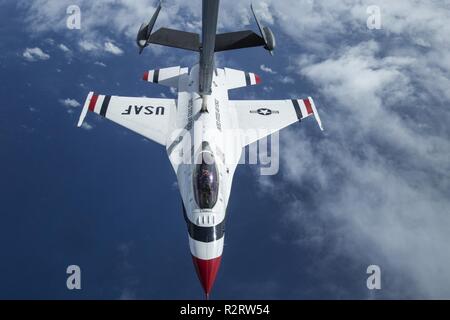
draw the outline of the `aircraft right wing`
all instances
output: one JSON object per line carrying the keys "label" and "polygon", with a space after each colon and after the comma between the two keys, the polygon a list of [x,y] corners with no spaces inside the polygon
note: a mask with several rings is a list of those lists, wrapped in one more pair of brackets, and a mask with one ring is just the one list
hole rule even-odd
{"label": "aircraft right wing", "polygon": [[242,131],[242,136],[243,146],[248,145],[256,141],[282,129],[293,123],[298,122],[314,114],[314,116],[321,130],[323,130],[320,118],[315,106],[313,99],[310,97],[306,99],[278,100],[229,100],[230,106],[234,107],[237,113],[239,127]]}
{"label": "aircraft right wing", "polygon": [[96,113],[118,124],[143,136],[160,144],[165,146],[167,141],[171,115],[176,108],[176,101],[173,99],[166,99],[139,97],[127,97],[100,95],[90,92],[86,100],[77,126],[81,126],[88,111]]}

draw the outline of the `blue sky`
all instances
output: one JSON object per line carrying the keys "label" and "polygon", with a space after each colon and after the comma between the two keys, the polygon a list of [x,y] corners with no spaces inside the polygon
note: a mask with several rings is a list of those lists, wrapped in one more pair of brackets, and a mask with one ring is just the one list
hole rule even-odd
{"label": "blue sky", "polygon": [[[264,22],[271,25],[277,37],[278,49],[274,58],[259,48],[219,54],[218,64],[261,74],[264,85],[232,92],[231,99],[273,99],[314,96],[326,131],[321,133],[312,119],[281,132],[281,164],[278,176],[261,177],[256,166],[238,166],[229,205],[223,262],[211,297],[219,299],[402,298],[450,298],[450,253],[447,247],[450,226],[449,109],[450,60],[447,22],[450,15],[448,0],[419,5],[412,1],[356,1],[352,2],[268,1],[254,2]],[[134,42],[135,32],[152,14],[153,1],[36,1],[0,1],[2,26],[0,30],[0,93],[3,115],[0,119],[1,169],[0,192],[1,196],[0,235],[2,263],[0,267],[0,298],[199,299],[204,298],[193,267],[174,174],[163,148],[91,114],[84,129],[75,128],[87,92],[132,96],[174,97],[168,89],[140,81],[144,70],[178,65],[191,66],[198,57],[180,50],[154,47],[139,56]],[[157,25],[199,31],[200,0],[188,4],[168,0]],[[221,1],[220,28],[223,32],[256,27],[250,18],[248,2]],[[82,271],[82,291],[70,291],[65,288],[67,265],[78,264]],[[77,3],[83,12],[81,30],[68,30],[65,26],[67,5]],[[382,269],[382,291],[366,290],[366,268],[373,263]],[[368,30],[366,7],[374,2],[382,8],[382,30]]]}

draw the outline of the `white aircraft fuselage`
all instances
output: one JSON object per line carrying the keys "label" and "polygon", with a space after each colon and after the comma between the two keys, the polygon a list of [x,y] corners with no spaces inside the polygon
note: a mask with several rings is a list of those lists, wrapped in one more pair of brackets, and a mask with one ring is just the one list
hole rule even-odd
{"label": "white aircraft fuselage", "polygon": [[190,249],[196,270],[206,295],[210,293],[220,265],[224,244],[226,214],[234,174],[244,147],[286,127],[313,115],[322,129],[321,122],[312,98],[276,100],[229,100],[228,90],[259,84],[260,79],[256,74],[228,68],[216,68],[214,60],[215,52],[260,46],[272,53],[275,46],[275,40],[269,28],[261,26],[255,15],[260,35],[248,30],[221,34],[216,34],[219,5],[219,0],[203,0],[202,13],[202,43],[198,34],[164,28],[152,32],[161,7],[161,3],[148,24],[143,24],[138,32],[137,43],[141,51],[151,43],[199,52],[199,64],[190,68],[172,67],[146,71],[142,80],[167,86],[178,91],[177,99],[164,98],[126,97],[89,93],[83,107],[78,123],[81,127],[88,112],[96,113],[165,147],[171,163],[176,174],[183,205],[183,214],[187,225]]}
{"label": "white aircraft fuselage", "polygon": [[183,141],[176,145],[179,135],[173,134],[173,141],[167,144],[168,155],[176,173],[184,207],[184,213],[189,233],[189,244],[194,263],[205,291],[209,293],[220,263],[224,244],[224,232],[226,211],[230,195],[233,177],[242,152],[242,145],[232,133],[237,130],[237,115],[228,103],[228,92],[225,82],[224,69],[217,69],[213,77],[211,94],[202,96],[198,93],[198,64],[184,76],[179,78],[178,109],[174,120],[177,128],[182,128]]}

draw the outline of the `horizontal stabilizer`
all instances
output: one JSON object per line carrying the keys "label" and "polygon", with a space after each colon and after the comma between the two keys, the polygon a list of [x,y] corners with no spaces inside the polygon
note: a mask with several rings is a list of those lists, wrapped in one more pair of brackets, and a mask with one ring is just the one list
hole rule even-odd
{"label": "horizontal stabilizer", "polygon": [[172,67],[152,70],[146,71],[143,76],[144,81],[150,82],[174,88],[178,88],[178,84],[180,73],[182,69],[178,66],[176,67]]}
{"label": "horizontal stabilizer", "polygon": [[176,30],[165,28],[161,28],[149,36],[148,43],[158,44],[160,45],[177,48],[193,51],[200,51],[200,38],[198,34],[194,33]]}
{"label": "horizontal stabilizer", "polygon": [[244,48],[256,47],[261,46],[265,46],[265,42],[263,38],[252,31],[246,30],[247,31],[232,32],[228,33],[218,34],[216,37],[215,51],[218,52],[222,51],[239,49]]}
{"label": "horizontal stabilizer", "polygon": [[254,85],[261,83],[261,80],[259,76],[254,73],[249,73],[242,71],[229,68],[224,68],[225,72],[226,84],[228,90]]}

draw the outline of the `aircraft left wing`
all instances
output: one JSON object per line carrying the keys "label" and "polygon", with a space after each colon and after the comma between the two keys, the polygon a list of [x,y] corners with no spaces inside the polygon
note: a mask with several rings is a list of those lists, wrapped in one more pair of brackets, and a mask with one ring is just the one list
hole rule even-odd
{"label": "aircraft left wing", "polygon": [[176,107],[176,101],[173,99],[166,99],[139,97],[127,97],[103,95],[98,95],[91,91],[86,100],[77,127],[81,126],[88,111],[96,113],[118,124],[143,136],[160,144],[165,146],[168,135],[170,117],[173,111]]}
{"label": "aircraft left wing", "polygon": [[278,100],[234,100],[229,101],[231,107],[234,107],[237,113],[239,128],[241,131],[243,146],[248,145],[288,126],[293,123],[301,121],[310,116],[314,116],[321,130],[323,130],[320,118],[314,103],[313,99],[310,97],[306,99]]}

